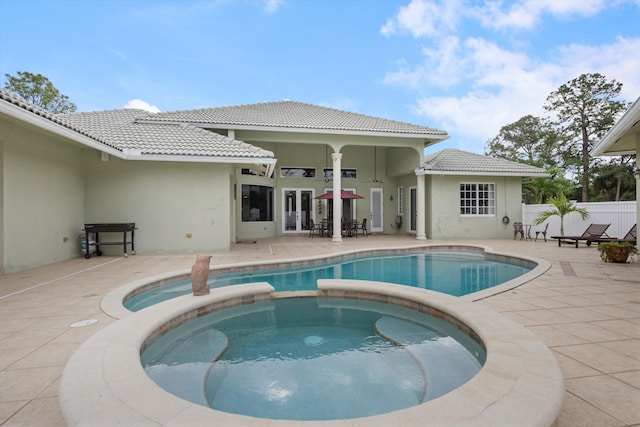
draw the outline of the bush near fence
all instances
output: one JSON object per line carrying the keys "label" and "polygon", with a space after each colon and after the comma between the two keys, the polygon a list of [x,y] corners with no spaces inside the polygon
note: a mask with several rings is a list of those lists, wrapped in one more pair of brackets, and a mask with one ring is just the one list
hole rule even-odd
{"label": "bush near fence", "polygon": [[[581,235],[591,223],[606,224],[611,224],[606,233],[611,237],[622,238],[637,221],[637,205],[636,201],[625,201],[623,202],[580,202],[576,203],[577,207],[586,209],[589,213],[589,217],[583,221],[580,214],[573,212],[564,216],[564,232],[565,236]],[[547,237],[552,236],[560,235],[560,216],[554,216],[551,217],[541,225],[533,225],[535,220],[539,213],[553,208],[551,204],[523,204],[522,215],[524,224],[531,225],[531,235],[535,238],[535,231],[544,229],[546,222],[550,222]]]}

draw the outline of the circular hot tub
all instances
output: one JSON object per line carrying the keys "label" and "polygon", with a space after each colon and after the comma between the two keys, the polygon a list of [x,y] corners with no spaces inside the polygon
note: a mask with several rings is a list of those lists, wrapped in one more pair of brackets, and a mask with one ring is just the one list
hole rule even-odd
{"label": "circular hot tub", "polygon": [[473,334],[440,317],[403,306],[371,300],[320,296],[297,297],[294,292],[284,297],[274,294],[271,299],[222,309],[188,320],[145,345],[141,357],[143,367],[156,384],[179,397],[217,410],[256,417],[283,420],[324,420],[357,418],[382,414],[418,405],[453,391],[477,374],[485,360],[485,349]]}
{"label": "circular hot tub", "polygon": [[[486,359],[478,373],[455,389],[426,402],[380,414],[358,418],[359,425],[465,425],[488,426],[507,424],[522,426],[552,426],[557,419],[564,397],[564,380],[557,362],[549,349],[528,330],[507,318],[482,306],[435,292],[377,282],[326,279],[318,282],[319,291],[301,292],[297,296],[317,296],[345,301],[363,300],[404,307],[442,319],[472,337],[486,349]],[[158,386],[146,373],[140,361],[141,352],[155,340],[191,319],[225,308],[272,300],[278,296],[267,282],[214,289],[208,296],[185,296],[153,306],[123,318],[102,330],[86,341],[72,357],[65,368],[61,381],[59,397],[63,415],[69,425],[141,424],[170,425],[246,425],[256,422],[260,418],[217,410],[180,398]],[[318,421],[296,421],[300,426],[311,425],[342,426],[344,419]],[[322,346],[322,334],[307,333],[302,339],[309,337],[310,351]]]}

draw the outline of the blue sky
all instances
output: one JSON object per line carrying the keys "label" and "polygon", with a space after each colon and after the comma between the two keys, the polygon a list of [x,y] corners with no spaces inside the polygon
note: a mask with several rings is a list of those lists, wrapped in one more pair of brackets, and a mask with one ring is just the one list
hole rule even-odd
{"label": "blue sky", "polygon": [[433,127],[447,131],[451,138],[427,151],[452,147],[482,154],[487,140],[496,136],[501,127],[529,114],[543,116],[544,99],[558,87],[581,74],[597,72],[623,83],[622,101],[634,101],[640,94],[640,0],[522,0],[518,1],[410,0],[174,0],[0,0],[0,84],[4,87],[5,75],[25,71],[43,74],[83,112],[136,106],[157,111],[168,111],[274,101],[288,99]]}

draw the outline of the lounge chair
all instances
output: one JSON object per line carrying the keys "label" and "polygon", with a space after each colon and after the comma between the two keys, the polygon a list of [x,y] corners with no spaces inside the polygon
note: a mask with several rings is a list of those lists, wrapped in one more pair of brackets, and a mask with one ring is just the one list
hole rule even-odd
{"label": "lounge chair", "polygon": [[633,226],[626,234],[623,238],[600,238],[592,241],[599,243],[604,242],[628,242],[636,245],[637,241],[637,224],[634,224]]}
{"label": "lounge chair", "polygon": [[585,231],[582,235],[578,236],[551,236],[550,238],[558,240],[558,247],[563,243],[575,244],[576,249],[580,241],[584,241],[587,246],[591,246],[591,242],[597,241],[597,239],[606,238],[610,237],[605,233],[606,229],[611,225],[609,224],[591,224]]}

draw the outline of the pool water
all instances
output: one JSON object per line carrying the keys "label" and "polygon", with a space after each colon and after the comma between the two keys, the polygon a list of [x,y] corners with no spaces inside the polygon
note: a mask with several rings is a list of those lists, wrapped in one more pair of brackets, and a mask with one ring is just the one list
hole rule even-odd
{"label": "pool water", "polygon": [[353,418],[380,414],[420,404],[443,395],[465,383],[479,371],[487,355],[482,346],[448,322],[408,308],[370,301],[304,297],[269,300],[225,309],[188,321],[152,342],[141,355],[142,364],[150,377],[160,386],[186,400],[226,412],[263,418],[298,420],[323,420]]}
{"label": "pool water", "polygon": [[[357,257],[340,261],[329,261],[325,263],[285,268],[268,268],[224,274],[216,273],[209,276],[209,286],[212,288],[252,282],[267,282],[279,291],[317,290],[317,279],[349,279],[378,281],[411,286],[433,290],[455,296],[460,296],[479,291],[508,281],[530,271],[533,267],[527,263],[486,258],[483,254],[459,251],[424,251],[419,253],[392,254]],[[152,288],[130,298],[124,302],[125,307],[131,311],[136,311],[149,306],[182,295],[192,293],[191,280],[187,279]]]}

